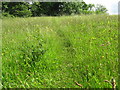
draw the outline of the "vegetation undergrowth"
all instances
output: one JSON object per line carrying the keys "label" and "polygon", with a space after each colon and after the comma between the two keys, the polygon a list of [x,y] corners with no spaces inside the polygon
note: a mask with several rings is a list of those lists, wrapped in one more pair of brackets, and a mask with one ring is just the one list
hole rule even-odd
{"label": "vegetation undergrowth", "polygon": [[113,15],[88,15],[86,16],[72,16],[50,17],[41,17],[19,18],[3,18],[2,35],[2,83],[4,88],[80,88],[75,83],[75,81],[83,85],[83,88],[112,88],[112,86],[103,80],[109,80],[114,76],[118,88],[118,23],[118,17]]}

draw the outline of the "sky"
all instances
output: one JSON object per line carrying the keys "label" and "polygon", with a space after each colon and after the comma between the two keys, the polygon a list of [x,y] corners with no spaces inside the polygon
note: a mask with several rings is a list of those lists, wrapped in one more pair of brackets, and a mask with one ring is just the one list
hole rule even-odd
{"label": "sky", "polygon": [[[94,5],[99,4],[104,5],[107,9],[109,14],[111,15],[118,14],[118,3],[120,0],[82,0],[84,1],[88,4],[91,4],[89,3],[94,4],[96,4]],[[120,6],[119,5],[119,7],[120,7]]]}

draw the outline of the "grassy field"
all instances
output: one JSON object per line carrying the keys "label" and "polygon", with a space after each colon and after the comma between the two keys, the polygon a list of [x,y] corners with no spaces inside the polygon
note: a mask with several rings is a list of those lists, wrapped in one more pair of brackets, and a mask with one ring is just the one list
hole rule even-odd
{"label": "grassy field", "polygon": [[104,82],[104,80],[111,80],[112,77],[114,77],[116,81],[118,88],[118,16],[110,15],[112,16],[106,15],[89,15],[87,16],[73,16],[51,17],[41,17],[19,18],[4,18],[2,22],[3,22],[2,28],[2,83],[4,88],[62,88],[81,88],[75,84],[75,81],[82,85],[82,88],[111,88],[113,87],[108,83]]}

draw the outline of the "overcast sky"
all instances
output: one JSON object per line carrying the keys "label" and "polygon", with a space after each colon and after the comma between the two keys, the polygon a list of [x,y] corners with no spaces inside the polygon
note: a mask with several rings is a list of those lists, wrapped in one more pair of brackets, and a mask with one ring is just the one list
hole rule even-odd
{"label": "overcast sky", "polygon": [[[85,1],[88,5],[88,3],[95,4],[100,4],[104,5],[107,9],[109,14],[118,14],[118,3],[120,0],[82,0]],[[120,6],[119,5],[119,7],[120,7]]]}

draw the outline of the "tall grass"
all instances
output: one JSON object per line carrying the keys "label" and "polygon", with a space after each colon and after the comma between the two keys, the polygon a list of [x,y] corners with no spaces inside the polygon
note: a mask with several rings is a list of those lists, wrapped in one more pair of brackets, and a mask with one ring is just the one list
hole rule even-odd
{"label": "tall grass", "polygon": [[[2,89],[2,55],[1,57],[2,53],[2,20],[0,18],[0,89]],[[1,17],[1,13],[0,15]],[[1,4],[1,3],[0,2],[0,4]]]}
{"label": "tall grass", "polygon": [[[21,18],[7,18],[3,19],[2,40],[2,83],[4,88],[62,88],[80,88],[75,83],[75,81],[81,84],[85,88],[113,88],[110,84],[104,82],[104,80],[110,80],[113,76],[116,80],[118,82],[118,23],[118,16],[100,15],[89,15],[87,16],[74,16],[52,17],[43,17]],[[118,83],[115,85],[118,87]]]}

